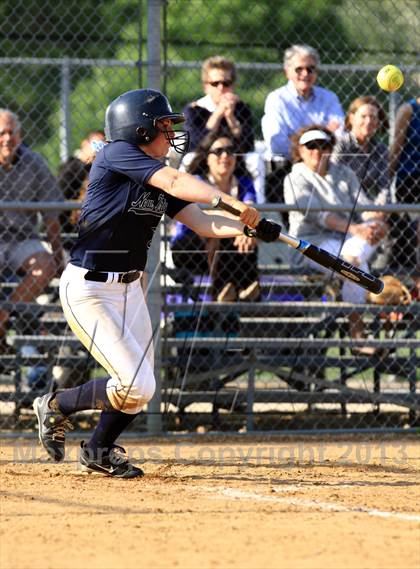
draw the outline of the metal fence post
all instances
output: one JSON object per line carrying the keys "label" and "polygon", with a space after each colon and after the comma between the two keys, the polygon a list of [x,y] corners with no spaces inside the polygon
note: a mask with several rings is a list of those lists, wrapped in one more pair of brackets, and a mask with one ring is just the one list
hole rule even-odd
{"label": "metal fence post", "polygon": [[247,432],[251,432],[254,431],[254,408],[255,386],[255,364],[257,360],[256,356],[254,351],[252,351],[250,357],[249,356],[250,367],[248,371],[247,401],[247,405],[246,428]]}
{"label": "metal fence post", "polygon": [[70,63],[68,58],[64,58],[62,62],[60,71],[61,75],[60,98],[60,124],[59,128],[60,134],[60,158],[61,162],[65,162],[70,157],[70,105]]}
{"label": "metal fence post", "polygon": [[[161,243],[160,228],[158,228],[153,239],[149,252],[148,271],[151,278],[149,285],[148,301],[152,324],[152,329],[157,331],[154,338],[155,350],[155,366],[156,392],[148,406],[147,427],[149,434],[158,434],[162,432],[161,402],[161,356],[160,351],[161,347],[160,336],[160,323],[162,304],[160,281],[161,277],[160,262],[160,249]],[[162,4],[161,0],[148,0],[147,15],[148,30],[147,43],[147,87],[160,90],[161,81],[161,35],[160,31],[161,21],[161,10]]]}
{"label": "metal fence post", "polygon": [[395,122],[397,110],[399,105],[401,101],[401,95],[396,92],[391,92],[389,96],[389,146],[393,145],[395,130]]}

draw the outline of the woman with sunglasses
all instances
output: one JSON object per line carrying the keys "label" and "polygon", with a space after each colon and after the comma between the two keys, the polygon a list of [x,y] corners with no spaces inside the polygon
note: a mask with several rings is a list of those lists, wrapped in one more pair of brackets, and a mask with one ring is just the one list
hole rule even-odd
{"label": "woman with sunglasses", "polygon": [[[310,125],[299,130],[292,140],[292,156],[294,164],[290,173],[285,180],[285,203],[305,209],[302,211],[291,211],[289,217],[291,234],[315,244],[335,255],[339,255],[351,263],[360,266],[364,271],[369,271],[368,263],[374,254],[379,243],[386,233],[387,229],[386,224],[372,212],[367,212],[361,215],[347,212],[330,212],[321,210],[326,206],[340,206],[368,205],[372,203],[365,193],[355,173],[345,165],[335,163],[330,160],[335,141],[334,135],[325,127],[318,125]],[[356,284],[346,280],[342,287],[342,301],[353,303],[366,303],[366,291]],[[359,313],[350,314],[350,333],[353,338],[360,339],[364,337],[363,321]],[[358,352],[369,355],[374,353],[373,349],[363,346]],[[312,268],[321,269],[305,257],[300,257]]]}
{"label": "woman with sunglasses", "polygon": [[239,152],[244,153],[254,151],[254,137],[252,113],[250,107],[242,101],[234,91],[236,76],[236,69],[233,62],[221,56],[214,56],[205,60],[202,66],[201,77],[205,96],[187,105],[183,111],[186,118],[185,128],[190,133],[190,150],[194,151],[203,138],[222,129],[226,130],[234,139]]}
{"label": "woman with sunglasses", "polygon": [[[244,235],[234,238],[219,239],[215,238],[202,238],[181,223],[177,223],[171,244],[172,254],[175,266],[183,270],[188,269],[192,274],[201,275],[208,273],[212,276],[212,297],[218,301],[254,301],[260,299],[260,290],[258,278],[256,240]],[[236,153],[235,140],[228,134],[219,134],[215,133],[204,139],[198,148],[195,156],[188,169],[190,173],[209,183],[222,192],[246,203],[255,203],[255,189],[251,178]]]}

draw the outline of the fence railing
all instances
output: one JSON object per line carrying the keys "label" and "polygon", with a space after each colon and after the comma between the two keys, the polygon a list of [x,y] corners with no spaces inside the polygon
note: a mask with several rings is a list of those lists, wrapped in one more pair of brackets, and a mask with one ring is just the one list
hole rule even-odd
{"label": "fence railing", "polygon": [[[21,425],[32,415],[25,410],[34,385],[67,385],[81,380],[80,361],[91,374],[97,373],[67,330],[57,298],[57,278],[53,280],[35,302],[12,302],[22,276],[16,273],[17,258],[12,246],[14,234],[32,230],[42,220],[32,212],[57,211],[74,232],[70,214],[80,206],[72,202],[42,201],[35,204],[26,201],[36,186],[43,200],[67,196],[60,174],[64,162],[78,151],[89,129],[103,128],[106,105],[122,92],[139,87],[162,88],[177,111],[206,93],[200,72],[204,59],[219,54],[233,61],[238,72],[235,91],[251,110],[258,164],[249,161],[262,210],[283,221],[294,208],[280,203],[264,204],[266,194],[257,190],[274,172],[275,164],[262,164],[261,120],[267,95],[285,83],[282,60],[288,46],[305,43],[317,48],[321,56],[318,84],[336,93],[345,113],[356,98],[372,94],[384,109],[391,126],[377,138],[392,144],[398,105],[418,97],[419,60],[415,49],[420,12],[417,3],[410,0],[355,0],[318,3],[307,13],[307,2],[295,1],[293,11],[285,3],[249,0],[194,0],[130,0],[120,4],[100,3],[95,8],[95,18],[80,18],[80,14],[51,9],[52,26],[38,27],[44,15],[32,0],[15,0],[6,16],[0,61],[3,106],[10,108],[20,117],[25,145],[39,152],[58,176],[59,188],[37,185],[39,176],[12,190],[9,184],[2,185],[0,213],[9,246],[7,256],[0,254],[3,270],[0,292],[1,306],[11,310],[9,340],[15,354],[1,354],[1,414]],[[260,244],[254,259],[260,271],[260,301],[214,302],[212,275],[179,272],[171,250],[172,224],[162,224],[150,251],[152,280],[148,296],[153,320],[162,326],[155,374],[162,384],[149,408],[145,429],[154,433],[185,425],[187,415],[189,431],[203,404],[220,428],[265,429],[264,421],[272,409],[276,428],[312,427],[387,426],[415,425],[418,370],[417,302],[397,307],[345,306],[332,282],[311,275],[293,264],[283,245]],[[406,191],[414,203],[354,208],[355,213],[368,210],[387,212],[394,221],[393,231],[372,268],[378,274],[400,274],[408,288],[414,287],[415,269],[402,270],[407,243],[413,244],[419,211],[414,187]],[[375,360],[356,355],[348,336],[352,312],[362,315],[371,347],[387,346]],[[400,66],[406,78],[403,86],[397,93],[383,93],[375,82],[378,69],[388,61]],[[394,34],[380,34],[391,20]],[[395,182],[394,195],[401,202],[402,189]],[[204,342],[205,346],[194,345],[191,338]],[[398,403],[407,395],[408,407]],[[331,207],[323,211],[350,211]],[[66,245],[75,237],[67,234]],[[364,410],[371,419],[363,421]]]}
{"label": "fence railing", "polygon": [[[71,156],[71,125],[73,112],[70,95],[73,89],[71,79],[71,70],[79,68],[119,68],[145,70],[150,74],[151,69],[155,76],[154,83],[156,88],[161,88],[165,74],[165,70],[177,69],[182,70],[197,70],[201,68],[201,62],[175,61],[167,61],[164,67],[159,63],[156,70],[156,63],[153,59],[141,61],[83,58],[7,57],[0,57],[0,68],[7,65],[20,66],[51,66],[59,69],[60,79],[60,95],[59,99],[60,133],[59,141],[60,147],[60,162],[64,162]],[[343,64],[326,64],[320,66],[320,71],[339,75],[351,73],[372,73],[377,72],[377,66],[369,65]],[[281,64],[258,62],[239,62],[236,66],[238,70],[250,70],[280,73],[283,69]],[[387,94],[390,129],[389,128],[389,142],[392,143],[396,111],[401,101],[401,95],[397,92],[392,92]],[[420,73],[420,66],[410,65],[400,67],[404,73]],[[147,84],[152,87],[150,76]]]}
{"label": "fence railing", "polygon": [[[178,275],[170,257],[169,227],[162,223],[161,259],[168,265],[162,267],[162,276],[151,281],[161,320],[161,334],[155,339],[159,365],[157,372],[162,383],[144,427],[147,432],[156,433],[157,425],[163,430],[194,429],[201,423],[212,429],[235,430],[244,427],[248,430],[391,428],[398,429],[408,423],[413,429],[417,423],[420,400],[417,390],[420,357],[419,302],[401,306],[350,305],[333,299],[326,279],[265,258],[260,264],[261,297],[258,302],[218,303],[209,298],[210,281],[207,276]],[[10,302],[9,297],[19,277],[8,272],[0,281],[0,307],[6,307],[13,314],[8,338],[15,354],[0,354],[0,428],[5,429],[30,423],[32,415],[27,411],[34,396],[50,388],[64,387],[87,379],[86,375],[101,373],[66,326],[57,295],[57,282],[53,281],[35,303]],[[0,211],[59,211],[78,209],[80,204],[68,202],[0,202]],[[356,212],[369,210],[420,215],[420,204],[389,204],[381,206],[355,207]],[[348,336],[349,315],[362,314],[369,333],[367,340],[355,341]],[[257,209],[277,213],[304,209],[281,204],[260,204]],[[379,348],[378,354],[370,357],[353,353],[359,346]],[[326,211],[352,211],[349,207],[329,206]]]}

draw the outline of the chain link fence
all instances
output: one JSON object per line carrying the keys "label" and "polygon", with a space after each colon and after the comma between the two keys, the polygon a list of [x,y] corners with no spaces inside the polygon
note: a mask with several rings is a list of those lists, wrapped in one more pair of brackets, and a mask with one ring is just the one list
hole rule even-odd
{"label": "chain link fence", "polygon": [[[403,428],[418,426],[420,334],[419,327],[419,195],[420,115],[419,4],[410,0],[302,0],[280,3],[244,0],[153,0],[94,3],[90,1],[60,3],[17,0],[2,2],[0,130],[0,429],[29,428],[33,425],[32,400],[41,392],[69,387],[103,373],[65,326],[57,291],[62,249],[66,260],[76,235],[79,207],[85,195],[90,164],[103,135],[104,112],[108,103],[122,92],[140,87],[162,88],[176,110],[184,109],[193,144],[192,152],[180,161],[169,155],[168,164],[195,174],[246,200],[257,202],[260,210],[283,225],[286,231],[324,246],[328,236],[336,239],[340,251],[358,260],[355,251],[343,249],[349,231],[375,213],[378,244],[366,253],[366,266],[378,276],[393,275],[400,279],[382,305],[348,291],[342,282],[305,263],[303,257],[283,244],[257,244],[251,240],[203,240],[172,220],[165,220],[151,256],[162,263],[159,272],[151,268],[150,297],[153,318],[161,320],[157,364],[158,392],[148,412],[135,423],[136,430],[161,431],[222,430],[226,431]],[[379,89],[375,75],[384,64],[395,64],[405,73],[401,90],[390,94]],[[304,144],[289,138],[298,129],[312,125],[329,128],[323,149],[319,144],[321,134]],[[326,173],[319,171],[322,153],[330,154],[333,132],[337,141]],[[328,216],[336,215],[348,225],[339,231]],[[96,415],[83,415],[82,421],[93,422]],[[328,199],[330,188],[341,191]],[[374,205],[362,201],[365,193]]]}

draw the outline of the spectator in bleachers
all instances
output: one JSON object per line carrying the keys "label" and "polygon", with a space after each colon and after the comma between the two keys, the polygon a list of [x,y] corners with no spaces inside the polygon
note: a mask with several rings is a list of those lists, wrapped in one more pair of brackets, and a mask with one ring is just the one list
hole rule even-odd
{"label": "spectator in bleachers", "polygon": [[[79,149],[66,161],[60,166],[58,176],[58,183],[66,200],[83,201],[87,186],[88,177],[92,163],[97,151],[105,143],[105,136],[103,130],[93,130],[88,132],[84,139],[81,142]],[[65,211],[60,216],[63,231],[69,233],[74,232],[74,227],[77,223],[80,214],[79,210]]]}
{"label": "spectator in bleachers", "polygon": [[[388,145],[378,140],[378,134],[388,131],[389,125],[385,112],[377,100],[372,95],[356,98],[350,105],[345,121],[345,132],[338,140],[334,150],[334,159],[351,167],[357,175],[364,191],[376,204],[391,203],[390,180],[390,166]],[[394,213],[387,217],[390,228],[387,240],[383,243],[384,249],[380,265],[412,267],[415,262],[415,244],[416,240],[415,231],[407,214],[398,214]]]}
{"label": "spectator in bleachers", "polygon": [[[37,212],[15,210],[0,212],[0,271],[8,270],[23,278],[10,296],[10,302],[29,302],[39,296],[49,282],[63,268],[63,254],[60,236],[60,224],[56,212],[42,212],[43,221],[51,251],[41,239],[38,230],[38,219]],[[2,108],[0,112],[0,194],[3,201],[62,201],[61,193],[54,177],[41,156],[22,143],[21,128],[18,116],[9,110]],[[0,349],[7,351],[5,339],[9,316],[6,310],[0,308]]]}
{"label": "spectator in bleachers", "polygon": [[417,223],[417,242],[418,246],[417,253],[417,261],[416,270],[415,287],[414,294],[417,300],[420,301],[420,221],[418,218]]}
{"label": "spectator in bleachers", "polygon": [[396,174],[396,198],[398,203],[420,203],[420,96],[412,99],[400,106],[396,116],[394,137],[391,149],[391,172]]}
{"label": "spectator in bleachers", "polygon": [[[396,176],[396,202],[420,204],[420,95],[401,105],[397,112],[393,142],[390,153],[391,174]],[[411,232],[407,239],[403,242],[412,249],[414,243],[414,251],[410,258],[411,267],[420,265],[420,242],[417,237],[414,241]],[[415,224],[419,225],[420,221],[417,215],[417,219],[412,221],[411,228],[414,232]],[[418,79],[420,85],[420,75]]]}
{"label": "spectator in bleachers", "polygon": [[190,152],[183,157],[181,164],[173,152],[169,157],[170,161],[174,167],[179,167],[181,171],[186,171],[194,156],[194,151],[202,140],[208,136],[223,132],[228,133],[235,141],[238,153],[243,153],[247,168],[252,177],[255,186],[257,203],[265,203],[265,165],[263,152],[254,147],[255,142],[253,120],[251,108],[241,100],[235,89],[237,78],[237,71],[235,65],[232,61],[221,56],[213,56],[203,62],[201,73],[204,96],[186,106],[183,111],[186,118],[185,128],[190,132]]}
{"label": "spectator in bleachers", "polygon": [[203,88],[205,96],[187,105],[183,111],[186,118],[185,128],[190,134],[190,151],[195,150],[203,138],[222,129],[234,138],[238,152],[245,153],[254,150],[253,116],[250,107],[240,99],[239,95],[235,91],[235,84],[237,75],[234,63],[222,56],[213,56],[203,62],[201,73]]}
{"label": "spectator in bleachers", "polygon": [[372,96],[362,96],[353,100],[349,107],[345,120],[345,130],[343,134],[337,137],[337,141],[333,153],[333,159],[350,167],[357,175],[364,191],[369,198],[376,203],[384,204],[390,201],[389,153],[387,145],[379,140],[377,134],[388,131],[389,125],[385,111],[377,100]]}
{"label": "spectator in bleachers", "polygon": [[332,132],[341,133],[344,121],[344,114],[337,95],[331,91],[316,85],[320,60],[317,50],[310,46],[297,44],[287,49],[284,54],[284,71],[288,80],[287,84],[268,94],[265,103],[264,115],[262,119],[262,131],[267,150],[271,160],[271,173],[268,174],[266,182],[266,197],[268,202],[283,202],[283,181],[291,167],[291,136],[301,128],[307,125],[320,124],[326,127]]}
{"label": "spectator in bleachers", "polygon": [[[181,269],[188,269],[192,274],[201,275],[208,273],[212,276],[212,296],[219,301],[235,301],[239,299],[245,301],[259,300],[260,294],[258,275],[256,241],[244,235],[231,239],[202,238],[184,225],[178,222],[175,227],[175,234],[171,241],[171,249],[175,266]],[[255,202],[255,190],[251,178],[247,172],[240,157],[236,156],[237,148],[235,139],[229,134],[215,134],[207,136],[200,144],[188,171],[225,192],[246,203]]]}
{"label": "spectator in bleachers", "polygon": [[[290,213],[290,230],[291,234],[315,244],[335,255],[339,255],[351,263],[360,266],[365,272],[369,270],[368,262],[374,254],[378,244],[387,233],[387,226],[382,219],[382,214],[367,212],[352,219],[349,212],[337,212],[315,211],[311,208],[335,205],[353,207],[356,201],[358,206],[372,203],[363,190],[355,173],[345,165],[330,160],[336,137],[324,126],[315,124],[300,129],[292,139],[292,156],[294,164],[290,174],[286,177],[284,187],[286,203],[306,209],[302,212],[296,211]],[[342,301],[353,303],[366,303],[366,291],[353,282],[345,280],[342,287]],[[363,320],[357,312],[350,315],[350,329],[351,337],[361,340],[364,336]],[[323,268],[304,257],[299,257],[311,267],[321,271]],[[375,351],[369,347],[363,346],[359,351],[369,355]]]}

